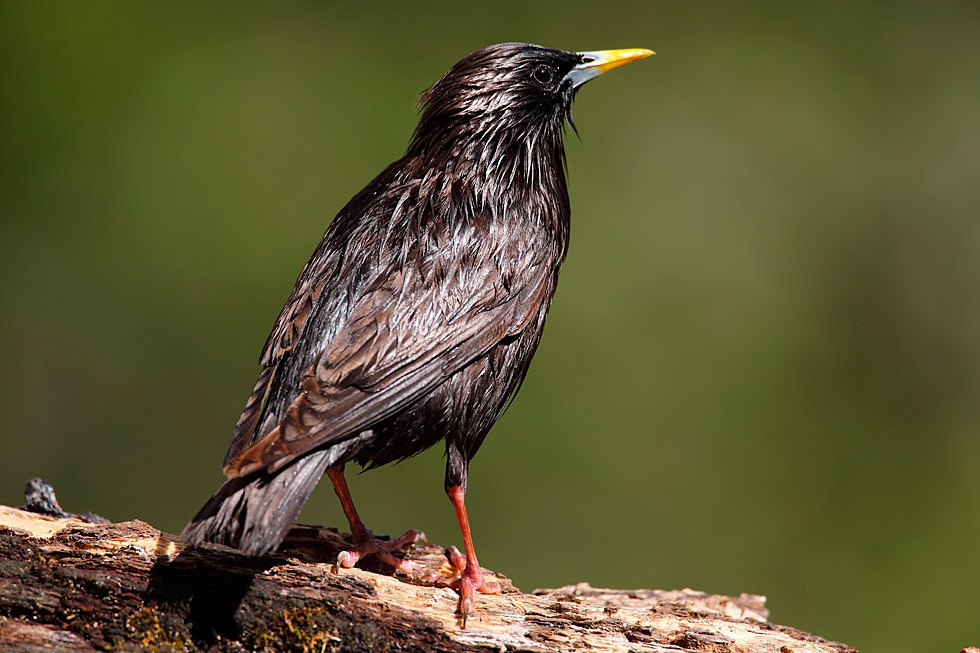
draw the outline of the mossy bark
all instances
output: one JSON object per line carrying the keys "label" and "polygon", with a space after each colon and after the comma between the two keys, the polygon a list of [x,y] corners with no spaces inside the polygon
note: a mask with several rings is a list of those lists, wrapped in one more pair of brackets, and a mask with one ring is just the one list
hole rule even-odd
{"label": "mossy bark", "polygon": [[[763,597],[748,595],[732,598],[691,591],[601,590],[582,584],[523,595],[506,578],[487,572],[505,588],[501,595],[480,596],[465,630],[455,616],[456,596],[450,588],[393,577],[378,567],[335,571],[330,563],[347,540],[333,530],[296,526],[276,555],[250,559],[224,547],[184,550],[176,538],[139,521],[95,525],[75,519],[54,518],[0,506],[0,650],[90,650],[278,651],[473,651],[478,650],[561,651],[586,648],[606,651],[815,652],[848,652],[852,648],[768,622]],[[415,546],[406,555],[432,574],[452,574],[440,546]]]}

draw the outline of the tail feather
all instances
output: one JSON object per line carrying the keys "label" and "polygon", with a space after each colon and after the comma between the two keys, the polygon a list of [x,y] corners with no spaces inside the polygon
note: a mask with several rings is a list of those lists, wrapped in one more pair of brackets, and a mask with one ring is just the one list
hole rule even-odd
{"label": "tail feather", "polygon": [[221,544],[240,549],[247,555],[258,556],[273,550],[280,544],[327,467],[336,462],[337,452],[327,449],[312,452],[286,467],[271,474],[263,471],[226,481],[183,530],[181,538],[188,545],[197,546],[207,542]]}

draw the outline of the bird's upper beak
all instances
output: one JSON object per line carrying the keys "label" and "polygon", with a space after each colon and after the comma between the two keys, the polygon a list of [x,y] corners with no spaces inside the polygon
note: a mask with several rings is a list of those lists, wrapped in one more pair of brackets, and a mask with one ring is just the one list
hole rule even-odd
{"label": "bird's upper beak", "polygon": [[636,60],[642,59],[655,54],[652,50],[641,48],[629,48],[623,49],[577,52],[584,60],[567,73],[565,79],[570,80],[573,87],[577,87],[589,80],[603,73]]}

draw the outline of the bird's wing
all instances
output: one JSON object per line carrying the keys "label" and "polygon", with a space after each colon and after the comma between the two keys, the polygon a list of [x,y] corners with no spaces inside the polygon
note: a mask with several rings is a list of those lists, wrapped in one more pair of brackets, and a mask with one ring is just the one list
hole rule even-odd
{"label": "bird's wing", "polygon": [[504,285],[494,269],[482,274],[451,274],[437,280],[432,274],[424,278],[411,268],[380,278],[370,286],[338,334],[331,340],[303,376],[302,390],[286,411],[279,425],[257,442],[228,458],[223,470],[231,478],[263,469],[275,471],[305,452],[360,432],[399,412],[504,339],[517,334],[535,320],[554,288],[554,271],[543,262],[524,267]]}
{"label": "bird's wing", "polygon": [[350,200],[338,214],[299,275],[293,289],[263,347],[259,360],[263,369],[236,425],[232,440],[225,458],[224,466],[263,435],[259,430],[264,424],[266,403],[278,383],[284,367],[283,362],[302,338],[310,317],[330,291],[327,282],[343,258],[345,242],[353,238],[352,233],[362,222],[362,217],[369,213],[379,194],[379,190],[388,187],[399,169],[400,162],[396,161],[383,171],[370,183]]}
{"label": "bird's wing", "polygon": [[315,254],[301,273],[292,293],[286,302],[264,347],[259,361],[263,368],[236,424],[231,442],[225,460],[225,464],[254,442],[257,428],[282,360],[300,338],[315,304],[322,293],[324,285],[322,266],[315,266],[316,258]]}

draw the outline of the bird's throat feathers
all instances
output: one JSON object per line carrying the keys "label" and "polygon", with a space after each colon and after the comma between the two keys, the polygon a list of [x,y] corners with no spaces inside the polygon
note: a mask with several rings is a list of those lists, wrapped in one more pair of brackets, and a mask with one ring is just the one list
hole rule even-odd
{"label": "bird's throat feathers", "polygon": [[509,109],[488,110],[478,115],[466,115],[451,111],[445,112],[431,105],[426,107],[407,153],[408,164],[422,177],[429,175],[446,175],[462,185],[462,189],[477,196],[508,197],[520,201],[529,201],[534,198],[523,196],[529,193],[565,193],[565,156],[563,140],[563,116],[534,121],[527,116],[516,116]]}

